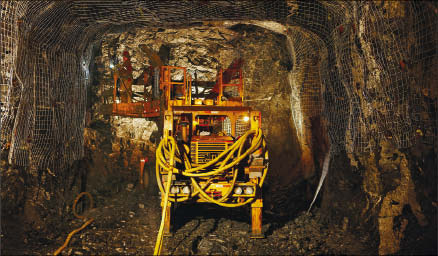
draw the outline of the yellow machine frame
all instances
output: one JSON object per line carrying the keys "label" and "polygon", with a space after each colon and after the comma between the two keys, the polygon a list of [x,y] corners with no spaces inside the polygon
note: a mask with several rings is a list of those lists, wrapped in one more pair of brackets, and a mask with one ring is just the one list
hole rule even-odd
{"label": "yellow machine frame", "polygon": [[[268,154],[265,141],[261,131],[261,116],[259,111],[254,111],[250,108],[243,106],[243,80],[241,71],[235,72],[237,83],[223,84],[222,78],[223,70],[219,71],[218,78],[219,93],[216,97],[201,99],[192,99],[191,90],[192,81],[185,68],[170,66],[161,66],[160,87],[163,93],[165,105],[163,131],[163,139],[157,149],[156,156],[156,172],[157,182],[161,192],[163,217],[155,254],[161,251],[162,238],[159,236],[171,232],[171,215],[172,203],[179,202],[208,202],[227,207],[237,207],[250,204],[252,220],[251,238],[262,238],[262,211],[263,203],[261,189],[267,172],[268,162]],[[211,134],[207,136],[195,135],[196,131],[200,124],[197,117],[202,117],[205,122],[219,117],[229,118],[232,133],[226,134]],[[236,125],[238,120],[242,115],[249,128],[243,135],[237,136]],[[236,86],[239,96],[228,99],[224,96],[223,88],[227,86]],[[207,161],[199,162],[194,159],[199,156],[199,145],[203,146],[203,153],[208,157]],[[183,81],[172,81],[172,72],[182,72]],[[218,144],[223,148],[217,150]]]}

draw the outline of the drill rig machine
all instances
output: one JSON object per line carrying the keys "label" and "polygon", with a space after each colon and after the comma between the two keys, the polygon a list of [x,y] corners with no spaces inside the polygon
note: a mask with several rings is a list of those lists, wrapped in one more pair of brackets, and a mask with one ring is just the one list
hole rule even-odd
{"label": "drill rig machine", "polygon": [[[138,102],[129,101],[113,104],[113,114],[135,117],[156,117],[163,113],[163,137],[156,151],[156,176],[161,195],[162,219],[154,253],[160,255],[163,235],[171,232],[171,211],[173,204],[181,202],[190,203],[211,203],[226,207],[250,206],[252,222],[251,238],[262,238],[262,209],[263,205],[261,189],[267,173],[268,165],[268,154],[264,137],[261,130],[261,115],[259,111],[254,111],[243,104],[243,79],[240,67],[242,63],[239,59],[227,69],[218,71],[215,85],[210,94],[202,97],[198,94],[192,95],[192,80],[185,67],[159,66],[149,75],[145,74],[144,83],[146,88],[148,77],[155,77],[153,91],[161,90],[161,107],[159,97],[146,97]],[[123,70],[129,70],[129,54],[124,64],[115,76],[115,88],[125,87],[133,95],[132,88],[125,86],[132,81],[132,77],[123,77]],[[143,173],[144,160],[142,160],[140,173]],[[114,99],[118,91],[114,89]]]}
{"label": "drill rig machine", "polygon": [[252,238],[262,238],[262,199],[261,188],[266,176],[268,164],[268,153],[261,129],[261,115],[259,111],[255,111],[243,105],[243,81],[241,69],[234,69],[220,70],[211,97],[200,98],[192,97],[192,83],[186,69],[181,67],[161,66],[160,88],[164,93],[165,101],[163,137],[156,151],[156,172],[157,182],[162,196],[161,204],[163,212],[163,217],[160,233],[170,233],[171,223],[171,208],[173,203],[180,202],[187,202],[212,203],[226,207],[238,207],[246,205],[251,205],[252,227]]}

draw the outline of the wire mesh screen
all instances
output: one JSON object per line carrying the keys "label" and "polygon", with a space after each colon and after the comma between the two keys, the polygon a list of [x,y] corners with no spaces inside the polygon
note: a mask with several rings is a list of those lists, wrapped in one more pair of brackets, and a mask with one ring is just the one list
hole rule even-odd
{"label": "wire mesh screen", "polygon": [[[333,1],[311,2],[291,1],[288,23],[301,27],[297,29],[289,28],[288,32],[294,65],[291,75],[292,99],[292,110],[296,127],[306,126],[306,119],[301,116],[305,113],[309,117],[318,114],[321,107],[322,113],[328,121],[329,135],[332,147],[336,151],[345,149],[349,152],[360,152],[369,151],[376,148],[382,140],[391,140],[399,149],[411,146],[419,132],[431,143],[436,142],[436,96],[432,92],[436,86],[426,72],[436,67],[437,27],[437,5],[430,2],[409,2],[383,1],[379,3],[365,1],[361,2],[337,2]],[[319,71],[319,78],[312,67]]]}
{"label": "wire mesh screen", "polygon": [[7,90],[12,84],[12,72],[14,64],[15,58],[16,51],[15,49],[16,45],[17,35],[15,12],[15,7],[13,2],[2,2],[0,12],[1,17],[0,30],[0,43],[1,60],[0,64],[1,66],[0,95],[1,108],[2,114],[6,107],[2,105],[7,102]]}
{"label": "wire mesh screen", "polygon": [[321,40],[319,40],[317,36],[310,32],[309,32],[296,27],[288,29],[289,50],[295,63],[289,75],[289,79],[291,88],[291,111],[295,125],[300,136],[304,136],[303,129],[310,128],[310,123],[308,119],[315,116],[320,115],[322,109],[321,102],[321,80],[319,70],[321,60],[320,56],[324,48]]}
{"label": "wire mesh screen", "polygon": [[83,35],[87,35],[85,26],[77,23],[69,14],[71,6],[70,2],[15,1],[2,3],[10,6],[9,10],[15,10],[15,21],[16,36],[14,48],[14,62],[10,73],[13,78],[7,90],[6,113],[2,114],[1,135],[1,143],[2,149],[9,148],[9,161],[14,164],[25,166],[30,166],[35,169],[49,168],[53,170],[61,169],[83,156],[83,137],[86,91],[86,86],[88,82],[88,67],[91,57],[84,52],[87,46],[83,41],[76,41]]}
{"label": "wire mesh screen", "polygon": [[17,99],[13,96],[19,94],[20,89],[17,82],[14,78],[15,60],[16,60],[18,35],[17,17],[21,12],[19,4],[16,2],[8,2],[2,1],[0,9],[0,52],[1,56],[0,61],[0,127],[5,127],[0,134],[0,140],[5,141],[10,140],[11,132],[15,115],[17,110],[16,103]]}
{"label": "wire mesh screen", "polygon": [[307,118],[321,114],[327,119],[330,141],[334,149],[360,152],[374,149],[382,139],[392,140],[398,147],[409,147],[420,132],[433,143],[436,139],[436,107],[437,89],[432,74],[437,70],[437,4],[433,2],[353,1],[174,1],[116,1],[78,0],[74,1],[1,1],[0,18],[0,65],[1,149],[9,149],[9,162],[36,168],[60,168],[83,156],[83,136],[86,90],[90,83],[89,65],[93,58],[91,49],[107,32],[116,33],[138,27],[179,27],[207,21],[249,20],[274,21],[284,25],[294,63],[290,75],[292,112],[295,124],[305,126]]}

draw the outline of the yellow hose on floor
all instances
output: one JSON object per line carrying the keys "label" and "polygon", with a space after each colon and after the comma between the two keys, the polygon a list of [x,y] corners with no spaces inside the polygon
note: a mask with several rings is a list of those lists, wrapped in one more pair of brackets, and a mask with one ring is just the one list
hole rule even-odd
{"label": "yellow hose on floor", "polygon": [[[161,252],[162,245],[163,239],[163,234],[165,222],[166,212],[167,207],[169,199],[169,194],[173,172],[169,171],[168,173],[167,180],[165,195],[164,199],[164,203],[162,207],[162,217],[159,231],[157,236],[157,240],[154,251],[154,255],[159,255]],[[176,143],[172,143],[171,145],[170,164],[172,168],[175,152],[176,147]],[[171,137],[170,137],[173,141],[175,140]]]}
{"label": "yellow hose on floor", "polygon": [[[63,245],[56,250],[53,255],[55,256],[62,252],[67,246],[71,239],[73,235],[82,230],[94,221],[94,219],[90,217],[80,228],[76,229],[69,233]],[[76,209],[76,207],[77,203],[82,196],[87,195],[90,201],[90,208],[92,207],[93,203],[93,199],[90,193],[86,192],[81,192],[76,198],[72,207],[72,210],[75,217],[85,220],[86,218],[87,217],[77,214]]]}
{"label": "yellow hose on floor", "polygon": [[[154,252],[154,255],[160,255],[163,241],[163,233],[168,202],[180,202],[188,200],[189,196],[181,198],[169,198],[170,187],[173,174],[181,174],[190,178],[194,187],[193,197],[199,194],[200,198],[215,204],[226,207],[239,207],[252,202],[255,198],[249,198],[242,202],[225,203],[232,192],[237,178],[237,171],[234,167],[251,154],[262,148],[265,159],[269,158],[267,149],[265,151],[266,145],[261,129],[249,131],[242,136],[230,147],[221,153],[214,159],[193,169],[187,155],[188,151],[188,147],[184,147],[184,153],[180,151],[174,138],[170,136],[165,136],[161,141],[156,151],[156,176],[158,185],[161,193],[164,197],[162,211],[162,217]],[[233,172],[233,178],[231,181],[231,185],[227,192],[219,199],[215,199],[210,196],[204,191],[208,186],[209,182],[213,176],[223,174],[231,169]],[[160,179],[160,170],[167,171],[167,179],[166,188],[164,188]],[[202,178],[210,178],[202,188],[197,181],[195,177]],[[267,169],[267,165],[263,171],[262,177],[260,178],[259,185],[261,187],[266,177]],[[246,141],[252,135],[254,135],[247,150],[242,153]],[[177,163],[184,163],[185,170],[180,170],[173,166]]]}

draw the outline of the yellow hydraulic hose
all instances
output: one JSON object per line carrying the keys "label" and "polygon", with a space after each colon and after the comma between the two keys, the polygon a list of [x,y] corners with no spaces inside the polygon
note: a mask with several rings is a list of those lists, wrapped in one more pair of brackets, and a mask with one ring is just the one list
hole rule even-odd
{"label": "yellow hydraulic hose", "polygon": [[[234,152],[237,147],[241,145],[242,141],[243,143],[249,135],[255,132],[256,131],[249,131],[244,135],[229,148],[220,154],[214,159],[205,164],[193,169],[187,170],[184,172],[194,172],[202,170],[207,168],[213,165],[219,161],[225,155],[230,153],[230,151]],[[164,170],[168,171],[168,169],[167,162],[165,156],[168,156],[168,150],[164,147],[164,143],[169,143],[169,141],[165,139],[163,139],[160,143],[157,149],[157,157],[160,161],[161,162],[157,161]],[[163,148],[164,154],[161,151]],[[204,176],[208,176],[210,175],[206,175]]]}
{"label": "yellow hydraulic hose", "polygon": [[[55,256],[62,252],[67,246],[71,239],[73,235],[82,230],[95,220],[91,218],[90,218],[79,228],[74,230],[68,234],[67,238],[62,246],[57,249],[54,253],[53,255]],[[89,197],[90,203],[90,208],[92,207],[93,203],[93,199],[90,193],[86,192],[81,192],[76,198],[72,207],[72,210],[75,217],[85,220],[86,218],[87,217],[77,214],[76,209],[76,207],[77,203],[82,196],[86,195]]]}
{"label": "yellow hydraulic hose", "polygon": [[[244,135],[229,148],[223,152],[217,157],[208,163],[207,163],[196,168],[190,168],[190,164],[186,155],[184,155],[184,160],[186,169],[185,171],[181,171],[175,168],[170,168],[162,151],[169,152],[169,150],[161,150],[165,145],[176,144],[175,140],[171,137],[173,139],[163,139],[158,146],[156,154],[157,155],[156,168],[156,174],[157,182],[160,190],[164,195],[164,189],[161,184],[160,175],[160,169],[167,171],[171,170],[175,173],[180,173],[188,177],[209,177],[220,174],[236,165],[246,157],[260,147],[265,148],[266,144],[262,136],[261,130],[260,129],[256,131],[249,131]],[[225,154],[229,154],[221,164],[218,169],[212,171],[200,173],[190,173],[203,168],[210,167],[213,163],[217,163]],[[241,154],[242,147],[247,137],[255,132],[257,137],[253,139],[251,147],[243,154]],[[237,149],[239,149],[238,157],[229,164],[225,165],[227,162]],[[173,202],[177,201],[180,202],[187,200],[189,196],[177,199],[173,198],[169,199]],[[262,185],[266,176],[266,167],[263,172],[259,185]],[[268,151],[265,151],[265,158],[268,158]],[[199,193],[199,191],[195,191],[192,197]],[[181,154],[177,148],[176,153],[180,156]],[[232,187],[234,186],[234,181]]]}
{"label": "yellow hydraulic hose", "polygon": [[[262,143],[262,135],[260,129],[257,133],[257,137],[253,141],[251,147],[242,155],[238,156],[234,161],[218,169],[209,172],[197,173],[191,173],[205,169],[211,166],[215,163],[219,161],[224,155],[228,154],[232,154],[245,142],[247,137],[251,134],[256,131],[249,131],[237,141],[229,148],[223,152],[217,157],[211,161],[203,165],[188,170],[182,171],[182,174],[189,177],[204,177],[218,174],[236,165],[251,153],[252,153],[258,148],[259,148]],[[169,171],[170,169],[167,165],[167,161],[163,161],[165,158],[160,154],[159,156],[160,150],[161,142],[157,150],[157,162],[164,170]],[[175,169],[177,172],[179,170]]]}
{"label": "yellow hydraulic hose", "polygon": [[[166,190],[164,196],[164,203],[162,207],[162,217],[159,231],[157,236],[157,240],[154,251],[154,255],[159,255],[161,252],[162,245],[163,239],[163,234],[167,208],[171,183],[173,172],[169,170],[167,178]],[[173,144],[171,144],[170,165],[172,167],[174,159],[174,156],[176,145],[174,142]],[[171,136],[169,140],[174,140]]]}
{"label": "yellow hydraulic hose", "polygon": [[[264,152],[265,159],[268,159],[268,151],[264,150],[266,145],[261,129],[249,131],[242,136],[230,147],[222,152],[214,159],[200,166],[193,168],[187,155],[189,151],[189,147],[185,144],[183,152],[180,151],[174,138],[170,136],[165,136],[161,141],[156,151],[156,176],[158,185],[162,195],[164,195],[162,209],[162,218],[160,228],[157,237],[157,241],[155,246],[154,255],[159,255],[161,251],[163,239],[163,233],[168,202],[180,202],[188,200],[189,196],[177,198],[169,198],[172,176],[175,174],[180,174],[190,178],[194,187],[191,198],[199,194],[199,197],[209,202],[226,207],[239,207],[252,202],[255,198],[247,198],[244,202],[230,203],[223,202],[229,199],[229,197],[232,192],[236,182],[238,172],[235,166],[237,165],[249,155],[261,148]],[[229,188],[220,199],[215,199],[208,195],[205,190],[214,176],[223,174],[231,170],[234,174]],[[161,171],[167,172],[167,181],[165,189],[160,178]],[[242,153],[246,140],[254,133],[250,146],[246,151]],[[261,187],[265,179],[267,172],[267,165],[263,170],[262,178],[260,178],[259,185]],[[202,178],[209,178],[205,184],[201,187],[195,177]],[[185,170],[180,170],[175,167],[175,163],[184,163]],[[235,156],[236,150],[238,154]]]}

